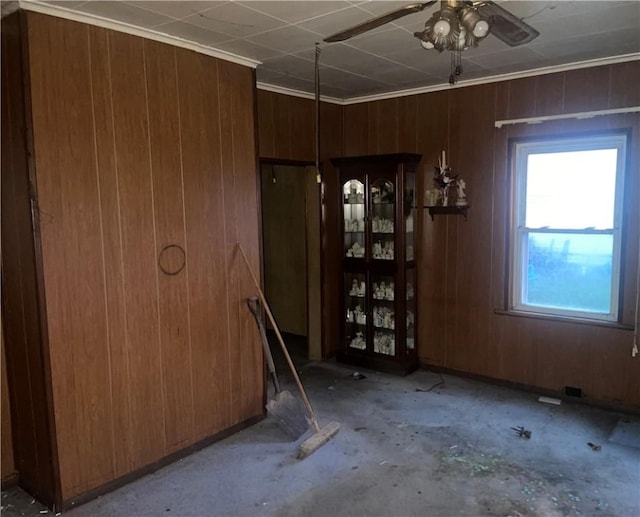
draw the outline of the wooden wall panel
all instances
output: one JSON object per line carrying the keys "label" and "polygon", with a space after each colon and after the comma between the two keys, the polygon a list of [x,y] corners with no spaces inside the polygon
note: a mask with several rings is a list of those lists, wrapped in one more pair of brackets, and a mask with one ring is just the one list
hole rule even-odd
{"label": "wooden wall panel", "polygon": [[[48,478],[42,498],[54,494],[53,470],[60,474],[59,504],[243,422],[263,415],[264,385],[263,361],[259,338],[244,301],[254,291],[235,253],[236,242],[242,242],[256,270],[259,257],[254,76],[250,69],[128,35],[29,12],[29,75],[32,98],[35,171],[39,198],[49,347],[52,356],[50,374],[57,434],[33,420],[36,414],[47,424],[47,356],[39,347],[36,272],[20,272],[36,255],[29,237],[4,269],[13,279],[6,284],[18,295],[5,313],[10,319],[7,344],[10,389],[33,397],[16,406],[16,445],[21,475]],[[3,166],[17,173],[3,175],[3,228],[9,222],[26,237],[31,236],[26,161],[16,168],[8,161],[17,147],[6,130],[5,115],[14,106],[3,92]],[[161,267],[180,267],[183,255],[173,247],[171,256],[159,255],[168,244],[183,247],[186,265],[177,275],[163,274]],[[3,231],[3,244],[19,234]],[[23,204],[5,203],[5,192]],[[21,90],[19,73],[8,78]],[[60,466],[53,465],[56,451],[60,457]]]}
{"label": "wooden wall panel", "polygon": [[[448,265],[446,250],[440,243],[446,242],[446,236],[450,222],[448,218],[439,218],[432,222],[427,212],[423,211],[421,223],[422,242],[418,249],[420,264],[418,272],[418,325],[419,353],[430,362],[438,364],[443,361],[446,353],[444,345],[445,322],[447,321],[448,309],[446,302],[446,277],[441,273]],[[422,154],[422,168],[418,170],[419,199],[424,190],[433,188],[434,167],[442,150],[449,149],[449,91],[444,91],[429,95],[417,96],[417,136],[418,152]],[[428,311],[424,310],[428,305],[432,309]]]}
{"label": "wooden wall panel", "polygon": [[315,103],[303,98],[295,97],[289,97],[289,107],[291,146],[291,150],[290,159],[303,161],[315,156]]}
{"label": "wooden wall panel", "polygon": [[133,438],[131,433],[130,372],[128,351],[129,343],[125,325],[126,317],[124,270],[125,257],[123,253],[120,214],[119,173],[127,173],[118,169],[115,148],[114,124],[110,67],[109,31],[95,27],[89,27],[89,38],[95,141],[96,168],[100,199],[103,265],[105,281],[105,310],[107,322],[107,343],[109,354],[110,372],[111,426],[114,476],[121,476],[133,469]]}
{"label": "wooden wall panel", "polygon": [[[422,243],[419,260],[419,315],[420,319],[419,354],[423,363],[560,392],[567,385],[579,386],[591,400],[635,407],[640,406],[640,390],[636,380],[640,375],[640,363],[629,360],[632,332],[628,330],[499,315],[493,311],[504,307],[506,283],[506,230],[509,220],[508,138],[513,137],[632,127],[630,175],[626,182],[627,240],[624,255],[623,322],[632,325],[638,252],[638,204],[632,201],[640,195],[638,135],[640,128],[640,115],[631,115],[494,128],[493,120],[555,114],[638,105],[637,79],[640,73],[640,62],[631,62],[419,95],[413,101],[398,99],[399,109],[412,109],[418,114],[416,123],[409,114],[384,113],[375,102],[351,105],[344,108],[344,154],[365,154],[372,151],[370,141],[382,129],[400,122],[398,144],[390,152],[404,152],[403,143],[417,141],[417,152],[423,154],[421,189],[429,188],[438,153],[446,148],[454,171],[466,180],[471,207],[468,223],[457,217],[436,216],[434,222],[425,214],[422,220]],[[402,128],[403,120],[412,128]]]}
{"label": "wooden wall panel", "polygon": [[[222,117],[221,121],[230,123],[229,131],[222,131],[222,146],[229,146],[233,151],[233,168],[223,167],[225,181],[232,179],[229,183],[234,185],[235,202],[233,206],[235,211],[237,234],[237,243],[241,243],[256,277],[260,279],[260,267],[259,230],[256,223],[259,219],[258,198],[259,175],[257,155],[258,145],[255,139],[256,129],[254,125],[255,93],[253,70],[221,60],[218,65],[220,73],[220,93],[221,103],[230,108],[230,117]],[[260,414],[263,410],[263,402],[253,394],[264,392],[265,371],[260,340],[256,324],[246,305],[247,298],[256,294],[256,289],[246,272],[246,267],[241,261],[235,249],[232,256],[239,273],[237,287],[230,286],[229,297],[229,308],[232,314],[236,311],[240,334],[240,343],[247,343],[240,350],[242,389],[241,406],[244,418],[251,415]],[[246,152],[247,148],[252,149],[253,153]],[[227,246],[235,244],[228,241]]]}
{"label": "wooden wall panel", "polygon": [[29,42],[32,85],[47,84],[47,89],[34,87],[31,94],[35,143],[46,141],[46,145],[37,145],[35,160],[39,201],[41,212],[49,215],[40,221],[49,341],[61,483],[64,489],[74,490],[82,487],[85,482],[96,484],[103,483],[112,477],[112,437],[108,423],[111,418],[109,389],[109,357],[105,340],[106,328],[100,213],[92,121],[91,81],[87,28],[78,24],[70,25],[43,17],[29,18]]}
{"label": "wooden wall panel", "polygon": [[155,241],[155,255],[162,268],[155,268],[157,277],[160,333],[160,355],[162,363],[162,370],[166,441],[166,451],[172,452],[186,446],[193,435],[194,424],[192,378],[192,360],[189,319],[190,310],[175,310],[189,306],[188,270],[181,270],[187,259],[185,248],[185,226],[181,153],[180,114],[179,110],[177,72],[175,49],[170,46],[144,40],[145,69],[149,125],[149,139],[151,160]]}
{"label": "wooden wall panel", "polygon": [[98,484],[110,479],[112,470],[109,391],[109,356],[105,341],[106,331],[100,214],[92,122],[91,77],[86,27],[76,24],[70,26],[41,17],[29,18],[29,44],[32,85],[49,84],[47,89],[35,87],[32,91],[34,142],[46,141],[46,145],[38,145],[35,162],[40,210],[49,216],[40,224],[43,258],[48,329],[61,483],[65,489],[75,490],[86,482]]}
{"label": "wooden wall panel", "polygon": [[221,157],[223,150],[221,143],[218,72],[216,64],[201,56],[177,49],[178,67],[185,203],[190,303],[192,334],[195,428],[197,436],[204,437],[223,428],[226,422],[240,421],[229,417],[236,406],[235,399],[242,388],[231,381],[239,376],[239,366],[230,361],[229,355],[239,338],[228,318],[228,279],[233,273],[228,267],[225,246],[225,225],[235,228],[236,221],[227,219],[225,212],[226,190],[221,168]]}
{"label": "wooden wall panel", "polygon": [[140,467],[162,457],[166,446],[166,430],[164,422],[162,359],[159,335],[158,280],[153,204],[153,191],[145,74],[145,57],[142,39],[114,32],[109,38],[109,45],[115,148],[119,185],[121,238],[124,261],[123,275],[126,313],[125,326],[129,367],[132,454],[132,467]]}
{"label": "wooden wall panel", "polygon": [[273,102],[276,95],[271,92],[263,90],[257,90],[257,104],[259,156],[264,158],[276,156],[274,145],[275,135],[275,124],[273,112]]}
{"label": "wooden wall panel", "polygon": [[370,127],[370,107],[368,103],[348,105],[344,108],[344,117],[345,121],[344,128],[344,152],[345,156],[353,156],[366,155],[370,153],[369,137]]}

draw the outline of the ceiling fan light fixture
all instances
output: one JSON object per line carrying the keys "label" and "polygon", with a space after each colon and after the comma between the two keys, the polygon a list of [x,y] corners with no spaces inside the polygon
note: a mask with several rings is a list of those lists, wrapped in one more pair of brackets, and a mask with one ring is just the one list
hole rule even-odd
{"label": "ceiling fan light fixture", "polygon": [[485,37],[489,34],[490,28],[489,22],[481,16],[475,8],[471,7],[466,7],[460,11],[460,22],[463,27],[477,39],[481,39]]}
{"label": "ceiling fan light fixture", "polygon": [[434,25],[433,31],[436,37],[443,38],[449,35],[451,29],[451,25],[448,20],[440,18]]}
{"label": "ceiling fan light fixture", "polygon": [[434,45],[430,41],[420,38],[420,43],[422,47],[426,50],[429,50],[434,49]]}

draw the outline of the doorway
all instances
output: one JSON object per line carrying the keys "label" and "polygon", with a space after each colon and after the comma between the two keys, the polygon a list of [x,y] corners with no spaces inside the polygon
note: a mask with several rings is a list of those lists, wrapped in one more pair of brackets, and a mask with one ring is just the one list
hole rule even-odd
{"label": "doorway", "polygon": [[301,355],[305,358],[317,360],[322,358],[321,342],[320,215],[320,190],[313,164],[304,162],[260,160],[261,180],[261,200],[264,289],[269,305],[290,352]]}

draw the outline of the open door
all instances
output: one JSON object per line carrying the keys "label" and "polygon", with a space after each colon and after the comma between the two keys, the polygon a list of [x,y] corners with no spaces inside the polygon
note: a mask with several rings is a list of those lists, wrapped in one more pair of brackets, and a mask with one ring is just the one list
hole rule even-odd
{"label": "open door", "polygon": [[261,192],[264,275],[264,291],[279,328],[285,337],[285,343],[307,347],[303,354],[310,359],[320,359],[322,355],[321,346],[321,294],[320,271],[321,260],[320,235],[320,210],[319,187],[316,180],[315,167],[302,163],[261,161]]}

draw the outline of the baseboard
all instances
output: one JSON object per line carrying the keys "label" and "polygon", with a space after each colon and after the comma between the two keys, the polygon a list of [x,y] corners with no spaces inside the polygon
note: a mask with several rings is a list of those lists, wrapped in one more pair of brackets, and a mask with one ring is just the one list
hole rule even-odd
{"label": "baseboard", "polygon": [[0,480],[0,486],[1,490],[5,490],[9,488],[18,484],[19,480],[19,476],[18,472],[14,472],[14,473],[8,475],[4,477]]}
{"label": "baseboard", "polygon": [[420,368],[426,370],[440,373],[449,374],[460,377],[496,385],[517,389],[523,391],[560,399],[569,403],[578,403],[593,407],[636,415],[640,415],[640,407],[632,406],[627,405],[613,401],[605,401],[597,399],[593,399],[587,396],[579,398],[566,396],[563,391],[557,391],[520,383],[469,372],[429,364],[420,361]]}
{"label": "baseboard", "polygon": [[192,454],[239,431],[256,424],[265,418],[266,414],[263,414],[253,417],[220,432],[185,448],[170,454],[159,460],[88,491],[63,501],[61,508],[56,511],[65,511],[88,502],[109,492],[113,491],[134,481],[144,476],[152,473],[176,461]]}

